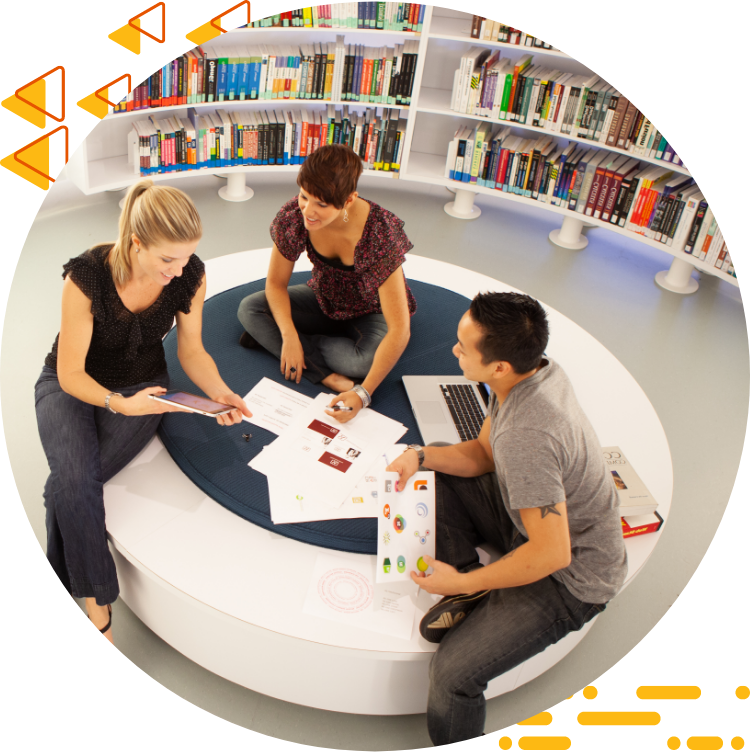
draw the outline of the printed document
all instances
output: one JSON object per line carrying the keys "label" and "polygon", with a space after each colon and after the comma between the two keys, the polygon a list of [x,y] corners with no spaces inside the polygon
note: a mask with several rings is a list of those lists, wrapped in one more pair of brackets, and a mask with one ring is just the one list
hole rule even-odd
{"label": "printed document", "polygon": [[309,407],[313,399],[290,388],[277,383],[264,376],[243,399],[253,414],[252,418],[243,418],[247,421],[278,435],[302,412]]}

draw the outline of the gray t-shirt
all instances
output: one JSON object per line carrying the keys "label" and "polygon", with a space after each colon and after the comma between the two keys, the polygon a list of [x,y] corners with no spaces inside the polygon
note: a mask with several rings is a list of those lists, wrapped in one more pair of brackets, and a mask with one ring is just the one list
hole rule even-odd
{"label": "gray t-shirt", "polygon": [[619,514],[617,494],[611,475],[607,470],[598,438],[576,399],[572,385],[560,366],[550,360],[537,373],[514,386],[501,406],[492,393],[490,403],[490,440],[499,484],[505,506],[513,522],[524,538],[528,538],[518,510],[566,502],[572,553],[571,565],[551,575],[581,601],[599,604],[609,601],[621,588],[627,572],[627,560]]}

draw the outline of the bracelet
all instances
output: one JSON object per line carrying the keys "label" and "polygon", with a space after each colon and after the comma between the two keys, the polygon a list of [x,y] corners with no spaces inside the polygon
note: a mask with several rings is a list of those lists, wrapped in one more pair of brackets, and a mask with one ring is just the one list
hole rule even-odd
{"label": "bracelet", "polygon": [[114,414],[118,414],[110,405],[110,399],[114,396],[118,397],[122,397],[123,395],[119,393],[111,392],[105,398],[104,407]]}
{"label": "bracelet", "polygon": [[359,396],[362,402],[364,408],[369,407],[372,402],[371,396],[363,386],[359,385],[355,385],[352,390],[355,393]]}

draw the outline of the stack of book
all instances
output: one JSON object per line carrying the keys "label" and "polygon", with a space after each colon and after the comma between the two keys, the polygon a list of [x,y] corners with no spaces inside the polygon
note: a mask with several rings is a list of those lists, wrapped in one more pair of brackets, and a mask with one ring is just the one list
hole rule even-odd
{"label": "stack of book", "polygon": [[626,458],[619,447],[604,447],[603,452],[605,461],[614,481],[618,496],[623,534],[625,538],[658,531],[663,523],[663,518],[656,512],[658,504]]}
{"label": "stack of book", "polygon": [[514,28],[474,14],[472,19],[471,38],[486,41],[499,42],[528,47],[533,47],[551,50],[555,50],[555,48],[539,39]]}
{"label": "stack of book", "polygon": [[306,44],[294,47],[290,45],[236,47],[214,47],[207,45],[192,50],[163,67],[134,89],[113,111],[118,112],[169,106],[258,99],[351,101],[406,106],[410,105],[417,60],[418,41],[412,40],[390,47],[377,48],[345,43],[344,35],[339,35],[335,42]]}
{"label": "stack of book", "polygon": [[345,2],[340,3],[307,7],[274,15],[251,23],[247,27],[258,28],[284,27],[295,28],[368,29],[400,32],[404,31],[421,32],[426,6],[418,3],[382,2]]}
{"label": "stack of book", "polygon": [[444,178],[502,191],[564,208],[623,228],[664,244],[693,254],[722,271],[735,274],[719,229],[693,179],[658,165],[641,164],[637,158],[575,143],[558,143],[553,136],[542,135],[537,137],[514,136],[510,126],[494,126],[490,123],[480,123],[474,127],[464,126],[458,128],[448,150]]}
{"label": "stack of book", "polygon": [[455,71],[451,107],[455,112],[542,128],[550,132],[586,140],[678,165],[683,164],[664,137],[634,105],[600,77],[567,73],[545,66],[532,64],[533,56],[527,53],[516,61],[501,57],[500,49],[494,51],[474,45],[461,59],[460,67]]}
{"label": "stack of book", "polygon": [[159,119],[153,115],[142,121],[135,121],[131,132],[129,157],[136,174],[142,176],[205,168],[268,165],[298,165],[321,145],[336,143],[348,144],[362,158],[365,169],[399,172],[406,122],[397,109],[368,108],[364,113],[350,112],[346,104],[341,109],[329,104],[326,112],[301,110],[228,112],[222,109],[212,112],[190,108],[187,117],[166,117]]}

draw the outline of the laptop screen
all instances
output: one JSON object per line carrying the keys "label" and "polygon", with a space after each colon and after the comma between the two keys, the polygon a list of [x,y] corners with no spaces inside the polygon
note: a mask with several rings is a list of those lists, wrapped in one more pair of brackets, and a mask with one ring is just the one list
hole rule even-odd
{"label": "laptop screen", "polygon": [[478,382],[477,385],[478,390],[486,406],[490,403],[489,402],[491,391],[488,385],[482,382]]}

